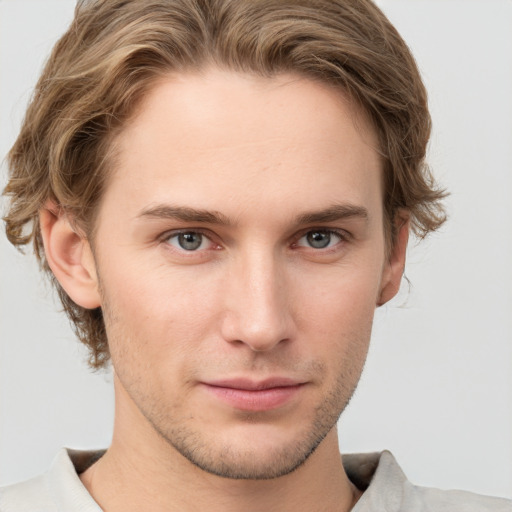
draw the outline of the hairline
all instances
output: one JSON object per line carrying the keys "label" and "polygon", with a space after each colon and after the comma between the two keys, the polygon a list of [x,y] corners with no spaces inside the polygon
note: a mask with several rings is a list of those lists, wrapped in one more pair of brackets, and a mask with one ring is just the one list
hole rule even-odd
{"label": "hairline", "polygon": [[[383,228],[386,256],[390,254],[396,241],[393,224],[396,219],[388,219],[386,207],[386,191],[385,176],[387,159],[380,146],[379,135],[379,130],[369,113],[368,108],[344,87],[317,76],[313,76],[300,69],[278,69],[269,74],[253,69],[237,69],[212,57],[188,66],[179,66],[175,69],[160,69],[141,84],[138,93],[139,97],[122,123],[108,133],[103,142],[107,147],[102,163],[104,175],[102,176],[103,182],[102,193],[82,228],[87,239],[93,244],[97,234],[102,202],[113,175],[121,170],[120,162],[121,150],[118,142],[123,133],[128,127],[143,111],[146,97],[161,84],[175,78],[186,76],[201,76],[211,70],[219,70],[244,76],[275,80],[280,77],[287,76],[291,78],[313,82],[334,92],[339,100],[347,106],[353,126],[364,139],[364,142],[377,152],[380,158],[380,172],[382,195],[381,199]],[[369,139],[375,139],[376,145],[371,144]],[[370,138],[367,132],[371,132]]]}

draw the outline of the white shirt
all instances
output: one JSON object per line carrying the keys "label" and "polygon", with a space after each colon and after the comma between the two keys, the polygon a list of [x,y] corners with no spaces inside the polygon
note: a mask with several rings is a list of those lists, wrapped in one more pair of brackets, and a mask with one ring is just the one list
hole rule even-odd
{"label": "white shirt", "polygon": [[[506,499],[487,497],[463,491],[446,491],[415,486],[408,481],[392,454],[387,451],[380,453],[343,455],[343,461],[347,474],[353,483],[365,492],[351,512],[512,512],[512,501]],[[0,512],[103,512],[80,481],[78,475],[101,456],[104,452],[88,452],[62,449],[56,456],[49,471],[28,481],[0,488]]]}

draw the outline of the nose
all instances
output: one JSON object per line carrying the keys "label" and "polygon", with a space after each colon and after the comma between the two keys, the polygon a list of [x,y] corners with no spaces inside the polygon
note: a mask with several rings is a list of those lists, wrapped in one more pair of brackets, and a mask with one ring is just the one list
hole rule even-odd
{"label": "nose", "polygon": [[255,352],[263,352],[272,350],[281,343],[292,340],[294,333],[294,325],[291,307],[290,289],[283,266],[275,256],[259,253],[254,251],[246,257],[238,260],[229,271],[223,292],[225,299],[224,311],[222,323],[222,336],[228,342],[244,344]]}

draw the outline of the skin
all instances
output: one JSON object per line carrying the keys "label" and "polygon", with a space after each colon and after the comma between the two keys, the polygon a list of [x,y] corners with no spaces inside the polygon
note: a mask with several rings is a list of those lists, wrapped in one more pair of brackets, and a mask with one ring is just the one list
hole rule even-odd
{"label": "skin", "polygon": [[[152,89],[116,141],[117,164],[102,199],[93,244],[73,230],[66,216],[50,205],[40,213],[47,260],[59,281],[74,301],[85,307],[103,307],[114,371],[116,411],[113,441],[105,456],[80,476],[84,484],[104,510],[195,510],[238,511],[267,510],[349,510],[360,495],[344,474],[337,442],[336,422],[357,385],[367,353],[375,307],[388,301],[398,290],[404,264],[408,227],[402,220],[396,245],[386,252],[383,224],[382,162],[378,154],[376,133],[361,114],[340,92],[292,74],[267,79],[209,68],[201,73],[170,76]],[[240,378],[256,384],[278,376],[296,384],[290,396],[279,406],[244,408],[218,397],[216,382]]]}

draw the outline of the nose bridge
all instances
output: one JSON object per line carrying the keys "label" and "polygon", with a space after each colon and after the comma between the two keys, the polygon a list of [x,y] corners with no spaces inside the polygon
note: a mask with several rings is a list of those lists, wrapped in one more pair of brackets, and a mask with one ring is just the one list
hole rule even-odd
{"label": "nose bridge", "polygon": [[230,279],[228,305],[225,322],[225,338],[229,341],[241,342],[247,345],[254,351],[265,351],[270,350],[281,342],[290,338],[292,329],[291,315],[289,309],[288,291],[287,281],[281,258],[271,251],[252,247],[243,252],[235,263]]}

